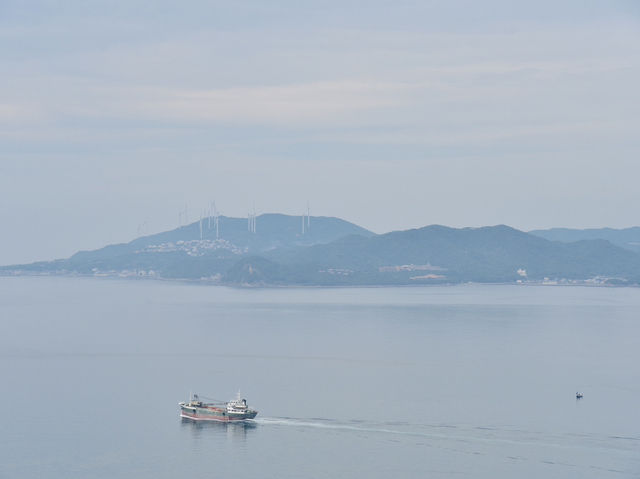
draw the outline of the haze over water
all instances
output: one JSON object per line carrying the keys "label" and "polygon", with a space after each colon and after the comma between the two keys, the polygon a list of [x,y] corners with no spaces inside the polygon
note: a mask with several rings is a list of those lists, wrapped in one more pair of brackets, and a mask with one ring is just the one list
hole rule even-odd
{"label": "haze over water", "polygon": [[[640,289],[618,288],[483,286],[335,289],[236,289],[161,282],[22,277],[0,279],[0,377],[2,381],[0,433],[0,477],[55,478],[291,477],[521,477],[637,477],[640,473],[640,417],[637,406],[640,389]],[[190,391],[227,401],[239,390],[259,413],[256,421],[244,425],[204,424],[182,421],[176,403],[187,398]],[[575,401],[576,390],[584,393],[584,399]]]}

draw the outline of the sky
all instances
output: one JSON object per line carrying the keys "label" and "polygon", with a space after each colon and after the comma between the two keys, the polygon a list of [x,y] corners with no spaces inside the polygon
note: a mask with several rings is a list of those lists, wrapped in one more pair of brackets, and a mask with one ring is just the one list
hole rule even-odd
{"label": "sky", "polygon": [[588,1],[380,1],[147,1],[1,0],[0,13],[0,265],[58,258],[178,226],[180,212],[187,208],[190,220],[196,220],[213,200],[223,216],[246,216],[249,209],[299,215],[310,205],[311,215],[338,216],[380,233],[435,224],[457,227],[505,224],[524,230],[554,227],[624,227],[640,225],[640,2],[633,0]]}

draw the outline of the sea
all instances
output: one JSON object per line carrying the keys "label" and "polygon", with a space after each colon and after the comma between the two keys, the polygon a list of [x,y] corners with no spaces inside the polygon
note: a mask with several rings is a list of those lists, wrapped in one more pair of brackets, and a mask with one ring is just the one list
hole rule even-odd
{"label": "sea", "polygon": [[[163,281],[49,277],[0,277],[0,478],[392,478],[613,478],[640,477],[640,288],[506,285],[477,285],[377,288],[233,288]],[[231,400],[239,392],[258,413],[256,420],[238,424],[200,423],[180,418],[178,404],[194,393],[213,400]]]}

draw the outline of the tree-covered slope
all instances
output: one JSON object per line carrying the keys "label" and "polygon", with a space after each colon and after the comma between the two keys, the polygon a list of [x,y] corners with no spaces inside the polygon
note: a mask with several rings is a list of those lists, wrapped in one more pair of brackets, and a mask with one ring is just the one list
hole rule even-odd
{"label": "tree-covered slope", "polygon": [[[587,279],[597,276],[617,277],[635,282],[640,276],[640,256],[602,240],[569,243],[553,242],[503,225],[491,227],[456,229],[435,225],[419,229],[394,232],[367,238],[359,236],[346,237],[331,243],[285,252],[275,252],[268,256],[273,263],[286,267],[292,282],[308,284],[408,284],[473,281],[478,282],[500,282],[527,279],[539,280],[545,278]],[[279,269],[278,279],[283,275]],[[235,280],[229,275],[227,280]]]}
{"label": "tree-covered slope", "polygon": [[230,284],[283,285],[377,285],[476,282],[506,282],[550,279],[585,280],[597,277],[624,284],[640,284],[640,255],[601,239],[570,242],[552,241],[502,225],[478,228],[452,228],[436,225],[378,235],[336,218],[311,218],[302,235],[301,218],[282,215],[264,215],[259,217],[255,232],[250,232],[244,219],[221,218],[218,240],[213,228],[204,225],[201,240],[199,223],[175,230],[138,239],[126,244],[109,246],[96,251],[80,252],[68,259],[3,268],[5,272],[70,273],[93,275],[135,275],[187,279],[208,279]]}

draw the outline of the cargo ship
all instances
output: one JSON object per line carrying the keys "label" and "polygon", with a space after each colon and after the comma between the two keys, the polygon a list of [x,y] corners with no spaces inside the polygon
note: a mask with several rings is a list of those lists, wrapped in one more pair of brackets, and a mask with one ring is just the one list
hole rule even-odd
{"label": "cargo ship", "polygon": [[246,399],[242,399],[239,391],[236,399],[226,402],[205,402],[201,400],[197,394],[193,394],[188,402],[180,402],[180,416],[186,418],[194,420],[215,421],[227,422],[234,421],[242,421],[255,418],[258,412],[248,407]]}

